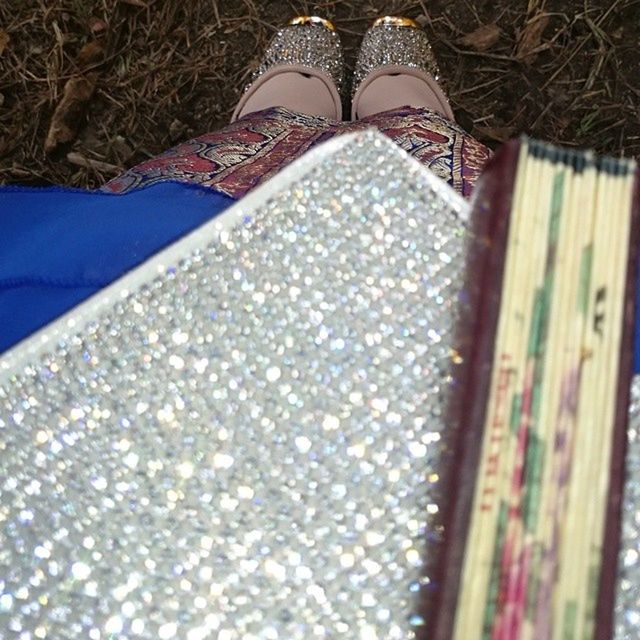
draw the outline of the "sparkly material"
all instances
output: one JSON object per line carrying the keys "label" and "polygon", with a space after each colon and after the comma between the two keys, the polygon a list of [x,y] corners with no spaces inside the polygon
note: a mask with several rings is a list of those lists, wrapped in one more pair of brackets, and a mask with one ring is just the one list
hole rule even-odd
{"label": "sparkly material", "polygon": [[412,603],[417,593],[434,588],[420,559],[438,554],[440,488],[448,467],[440,406],[448,381],[451,335],[462,263],[466,212],[464,201],[385,138],[370,133],[355,139],[336,139],[306,157],[247,198],[0,360],[0,637],[71,639],[136,638],[202,640],[335,638],[397,640],[413,637]]}
{"label": "sparkly material", "polygon": [[637,640],[640,636],[640,376],[635,376],[632,382],[628,432],[628,448],[626,462],[626,479],[624,492],[622,530],[618,571],[618,583],[615,612],[615,640]]}
{"label": "sparkly material", "polygon": [[344,91],[344,67],[342,49],[339,36],[336,32],[319,25],[289,25],[279,30],[273,38],[264,55],[259,66],[253,74],[249,83],[245,88],[245,92],[262,75],[273,67],[281,65],[300,65],[323,71],[332,79],[339,93]]}
{"label": "sparkly material", "polygon": [[250,114],[219,131],[207,134],[177,146],[160,156],[141,163],[105,185],[104,190],[121,193],[146,185],[169,180],[176,180],[209,186],[232,197],[239,198],[275,174],[314,145],[342,132],[359,131],[374,127],[383,133],[465,197],[469,197],[484,165],[490,156],[490,150],[465,132],[459,125],[428,109],[405,107],[352,122],[339,123],[325,118],[295,113],[283,108],[275,108]]}
{"label": "sparkly material", "polygon": [[363,39],[359,52],[352,84],[352,97],[362,82],[369,73],[382,66],[404,66],[416,68],[425,71],[438,80],[440,75],[435,57],[427,37],[423,30],[409,27],[381,24],[368,30]]}

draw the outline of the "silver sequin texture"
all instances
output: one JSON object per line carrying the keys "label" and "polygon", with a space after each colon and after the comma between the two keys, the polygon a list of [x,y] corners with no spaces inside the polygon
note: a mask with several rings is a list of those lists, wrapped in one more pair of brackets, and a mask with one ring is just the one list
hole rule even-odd
{"label": "silver sequin texture", "polygon": [[440,407],[448,379],[450,338],[464,242],[463,207],[427,179],[426,171],[381,137],[369,133],[313,166],[294,184],[252,210],[239,205],[238,224],[215,243],[202,246],[159,276],[153,275],[43,355],[0,376],[0,638],[200,640],[341,638],[394,640],[414,637],[413,601],[419,591],[433,588],[423,577],[423,549],[436,549],[442,530],[436,525],[446,450]]}
{"label": "silver sequin texture", "polygon": [[624,493],[621,543],[619,557],[615,617],[615,640],[637,640],[640,636],[640,376],[636,376],[633,380],[631,388],[631,402],[629,414],[628,439],[628,448],[626,462],[626,480]]}
{"label": "silver sequin texture", "polygon": [[264,55],[259,66],[253,74],[250,82],[245,89],[246,91],[256,79],[272,68],[279,65],[300,65],[320,70],[327,74],[335,84],[339,94],[344,91],[344,67],[342,49],[340,39],[336,32],[318,25],[290,25],[279,30],[273,38]]}
{"label": "silver sequin texture", "polygon": [[359,52],[354,74],[352,86],[352,96],[355,94],[361,83],[369,73],[380,67],[389,65],[413,67],[425,71],[438,80],[440,76],[437,63],[430,44],[426,35],[422,30],[410,27],[390,25],[378,25],[370,29],[364,36]]}

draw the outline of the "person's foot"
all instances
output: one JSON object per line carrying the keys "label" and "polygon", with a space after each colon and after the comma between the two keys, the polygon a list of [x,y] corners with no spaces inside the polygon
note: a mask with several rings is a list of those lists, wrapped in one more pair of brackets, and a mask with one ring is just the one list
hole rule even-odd
{"label": "person's foot", "polygon": [[374,114],[405,106],[425,107],[438,112],[452,120],[454,116],[448,101],[438,82],[439,72],[432,50],[425,33],[416,22],[408,18],[386,16],[377,20],[364,36],[359,53],[354,76],[352,94],[352,120],[358,120]]}
{"label": "person's foot", "polygon": [[323,116],[336,120],[342,120],[341,92],[344,76],[342,48],[339,37],[332,23],[320,17],[301,16],[293,19],[275,35],[237,106],[232,117],[232,122],[249,113],[278,106],[306,114]]}

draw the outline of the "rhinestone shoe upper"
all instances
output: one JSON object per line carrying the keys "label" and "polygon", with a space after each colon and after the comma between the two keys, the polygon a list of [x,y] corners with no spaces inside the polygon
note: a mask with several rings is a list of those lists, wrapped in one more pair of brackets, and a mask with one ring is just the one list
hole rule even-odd
{"label": "rhinestone shoe upper", "polygon": [[377,21],[366,33],[361,44],[354,74],[352,89],[353,96],[366,76],[377,68],[385,66],[403,66],[417,68],[427,72],[438,81],[440,75],[437,63],[427,36],[417,23],[409,19],[401,18],[385,17]]}
{"label": "rhinestone shoe upper", "polygon": [[338,35],[329,22],[324,20],[311,18],[297,18],[276,33],[266,51],[259,66],[252,75],[250,83],[246,86],[245,91],[261,76],[275,66],[284,65],[298,65],[320,70],[327,74],[333,81],[340,94],[344,87],[344,67],[341,43]]}

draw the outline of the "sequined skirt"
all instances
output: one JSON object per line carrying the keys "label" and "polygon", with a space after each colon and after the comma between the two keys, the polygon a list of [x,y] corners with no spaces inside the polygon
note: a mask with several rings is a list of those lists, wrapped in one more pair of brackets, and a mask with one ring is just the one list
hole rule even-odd
{"label": "sequined skirt", "polygon": [[490,156],[490,150],[465,132],[459,125],[428,109],[405,107],[366,118],[356,122],[336,122],[326,118],[295,113],[280,107],[251,114],[218,131],[201,136],[172,148],[160,156],[141,163],[105,185],[104,190],[120,193],[145,185],[167,180],[177,180],[209,186],[231,197],[240,198],[312,147],[338,134],[374,128],[379,130],[465,197],[469,197],[482,168]]}

